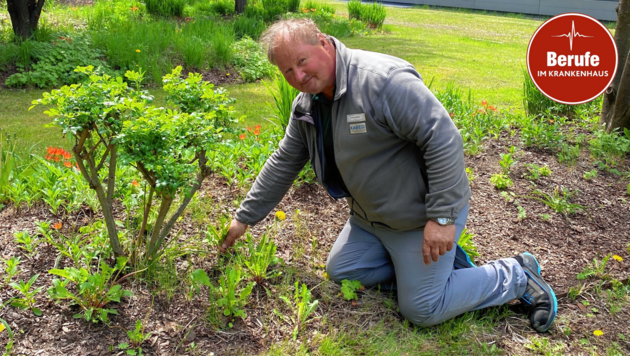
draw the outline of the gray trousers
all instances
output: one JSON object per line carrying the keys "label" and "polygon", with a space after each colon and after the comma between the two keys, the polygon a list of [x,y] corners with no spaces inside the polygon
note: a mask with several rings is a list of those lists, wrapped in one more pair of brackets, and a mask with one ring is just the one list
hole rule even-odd
{"label": "gray trousers", "polygon": [[[428,266],[424,264],[422,252],[424,231],[412,231],[396,232],[380,230],[363,223],[351,215],[328,256],[327,271],[329,278],[339,283],[344,279],[360,281],[366,287],[378,285],[387,286],[396,285],[400,310],[403,316],[416,325],[425,326],[435,325],[468,311],[503,304],[524,294],[527,282],[525,274],[516,260],[512,258],[497,260],[476,268],[454,269],[455,248]],[[469,207],[467,204],[457,217],[455,241],[459,239],[466,222]]]}

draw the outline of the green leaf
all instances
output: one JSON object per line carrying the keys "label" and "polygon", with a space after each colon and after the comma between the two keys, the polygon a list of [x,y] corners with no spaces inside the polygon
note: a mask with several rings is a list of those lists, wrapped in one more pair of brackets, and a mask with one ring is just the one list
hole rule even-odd
{"label": "green leaf", "polygon": [[42,311],[40,309],[36,308],[32,308],[31,311],[32,309],[33,314],[37,316],[41,316],[42,315]]}
{"label": "green leaf", "polygon": [[125,350],[129,348],[129,344],[127,343],[121,343],[116,347],[121,350]]}

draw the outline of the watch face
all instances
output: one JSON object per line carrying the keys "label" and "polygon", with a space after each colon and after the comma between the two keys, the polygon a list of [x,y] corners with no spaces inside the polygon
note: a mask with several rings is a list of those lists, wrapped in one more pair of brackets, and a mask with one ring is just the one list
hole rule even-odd
{"label": "watch face", "polygon": [[450,225],[454,224],[455,220],[450,218],[438,218],[435,220],[439,223],[438,224],[445,226],[446,225]]}

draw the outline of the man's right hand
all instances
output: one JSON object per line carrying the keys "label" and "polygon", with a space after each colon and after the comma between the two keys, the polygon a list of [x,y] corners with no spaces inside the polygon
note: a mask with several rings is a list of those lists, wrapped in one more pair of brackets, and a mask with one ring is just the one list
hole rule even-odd
{"label": "man's right hand", "polygon": [[248,225],[240,222],[234,218],[231,222],[229,229],[225,238],[220,248],[221,253],[226,253],[227,249],[234,245],[235,241],[245,233],[248,227]]}

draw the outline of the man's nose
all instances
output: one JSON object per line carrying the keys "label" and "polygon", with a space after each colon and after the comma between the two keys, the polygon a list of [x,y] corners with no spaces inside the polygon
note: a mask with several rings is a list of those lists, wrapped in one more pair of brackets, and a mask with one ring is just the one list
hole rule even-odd
{"label": "man's nose", "polygon": [[295,79],[299,82],[297,83],[302,83],[302,82],[306,75],[305,72],[298,68],[294,69]]}

